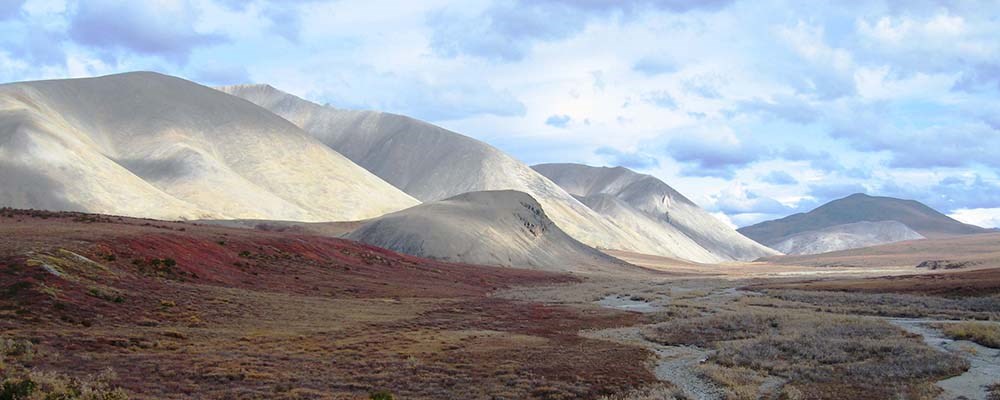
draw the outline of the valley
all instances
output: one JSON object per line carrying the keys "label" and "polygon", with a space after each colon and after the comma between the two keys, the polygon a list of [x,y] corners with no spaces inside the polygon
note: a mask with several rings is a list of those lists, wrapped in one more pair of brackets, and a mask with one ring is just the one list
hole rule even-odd
{"label": "valley", "polygon": [[[403,399],[472,398],[742,399],[747,398],[839,398],[878,399],[893,396],[926,400],[954,392],[954,382],[964,382],[966,398],[987,398],[988,372],[996,360],[964,352],[961,341],[943,350],[934,342],[942,335],[935,324],[955,320],[998,321],[1000,282],[996,264],[942,271],[887,265],[885,271],[844,267],[818,274],[824,267],[754,263],[703,265],[658,258],[618,255],[644,267],[622,264],[618,273],[557,273],[445,263],[407,256],[352,242],[298,232],[266,231],[84,214],[4,209],[0,216],[0,249],[3,253],[0,306],[5,344],[31,349],[4,355],[7,368],[30,368],[34,380],[98,380],[135,398],[212,398],[365,399],[381,390]],[[923,280],[962,282],[965,276],[976,276],[977,290],[919,293]]]}
{"label": "valley", "polygon": [[1000,3],[979,0],[826,2],[719,0],[301,0],[1,0],[0,10],[0,400],[1000,400]]}

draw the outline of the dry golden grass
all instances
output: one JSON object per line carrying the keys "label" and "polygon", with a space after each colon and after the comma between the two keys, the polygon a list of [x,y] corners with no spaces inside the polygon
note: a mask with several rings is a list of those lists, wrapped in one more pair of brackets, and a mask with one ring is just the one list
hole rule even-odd
{"label": "dry golden grass", "polygon": [[711,363],[698,366],[700,374],[717,383],[726,388],[728,400],[755,400],[761,398],[758,390],[761,384],[765,381],[766,377],[761,372],[742,367],[726,367]]}
{"label": "dry golden grass", "polygon": [[955,339],[972,341],[981,345],[994,348],[1000,348],[1000,327],[996,323],[976,322],[963,322],[957,323],[941,324],[938,326],[945,335]]}

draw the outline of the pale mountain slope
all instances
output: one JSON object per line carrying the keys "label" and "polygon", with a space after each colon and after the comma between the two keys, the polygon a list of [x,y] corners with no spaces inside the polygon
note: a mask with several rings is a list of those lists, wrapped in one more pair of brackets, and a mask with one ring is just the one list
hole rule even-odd
{"label": "pale mountain slope", "polygon": [[605,194],[576,198],[595,211],[613,220],[621,226],[644,236],[647,240],[659,242],[665,247],[669,248],[671,253],[668,257],[703,263],[713,263],[732,260],[712,253],[672,226],[664,223],[650,223],[650,216],[643,212],[636,209],[615,196]]}
{"label": "pale mountain slope", "polygon": [[493,190],[514,190],[528,193],[543,206],[550,217],[567,233],[590,246],[677,257],[670,245],[624,228],[595,212],[578,201],[561,188],[526,165],[488,144],[409,117],[374,111],[349,111],[318,105],[265,85],[237,85],[219,89],[258,104],[291,121],[334,149],[400,189],[422,201],[435,201],[467,192]]}
{"label": "pale mountain slope", "polygon": [[465,193],[448,199],[427,203],[370,220],[346,236],[350,239],[412,255],[454,262],[520,267],[552,271],[593,272],[601,271],[608,272],[627,268],[627,264],[604,254],[570,237],[548,218],[542,206],[529,195],[515,191],[481,191]]}
{"label": "pale mountain slope", "polygon": [[155,73],[139,72],[94,78],[13,83],[0,86],[0,188],[0,206],[64,209],[155,218],[255,218],[309,221],[365,219],[418,204],[418,202],[319,142],[289,122],[249,102],[185,80]]}
{"label": "pale mountain slope", "polygon": [[833,226],[818,230],[801,232],[784,238],[777,242],[772,248],[789,255],[800,255],[817,254],[879,245],[909,240],[924,239],[924,236],[897,221],[882,221],[874,222],[865,221]]}
{"label": "pale mountain slope", "polygon": [[675,257],[694,261],[711,262],[754,259],[777,254],[777,252],[746,238],[705,211],[665,183],[652,176],[638,173],[622,167],[594,167],[578,164],[540,164],[532,167],[597,211],[652,239],[657,239],[670,243],[675,252]]}

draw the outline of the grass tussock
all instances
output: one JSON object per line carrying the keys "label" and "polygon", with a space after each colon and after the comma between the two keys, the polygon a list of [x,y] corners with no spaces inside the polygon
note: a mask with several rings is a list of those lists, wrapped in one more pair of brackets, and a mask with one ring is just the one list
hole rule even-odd
{"label": "grass tussock", "polygon": [[600,397],[599,400],[688,400],[689,398],[685,396],[681,390],[675,387],[660,384],[638,389],[634,389],[627,392]]}
{"label": "grass tussock", "polygon": [[788,399],[796,397],[796,393],[808,393],[810,398],[909,398],[913,399],[932,398],[936,395],[933,381],[958,374],[968,368],[968,362],[958,357],[936,351],[897,328],[883,321],[854,317],[839,317],[807,312],[749,312],[727,312],[693,319],[673,321],[657,325],[645,333],[648,339],[668,345],[696,345],[717,350],[702,371],[706,376],[727,388],[729,397],[734,399],[757,398],[761,380],[769,376],[779,377],[786,382]]}
{"label": "grass tussock", "polygon": [[675,320],[655,326],[647,336],[648,339],[664,344],[673,345],[693,345],[704,347],[716,342],[732,340],[752,338],[776,329],[785,318],[779,314],[769,313],[752,312],[748,313],[725,313],[706,316]]}
{"label": "grass tussock", "polygon": [[726,388],[728,400],[755,400],[762,397],[758,392],[760,387],[764,382],[766,378],[761,372],[742,367],[725,367],[712,363],[709,363],[698,366],[699,373],[710,380],[717,383]]}
{"label": "grass tussock", "polygon": [[[947,298],[943,297],[892,293],[874,293],[790,290],[763,290],[767,297],[747,300],[753,305],[780,307],[792,307],[809,308],[820,311],[842,314],[855,314],[900,317],[956,318],[963,319],[1000,320],[1000,296]],[[773,304],[774,299],[782,301],[782,304]]]}
{"label": "grass tussock", "polygon": [[987,387],[987,400],[1000,400],[1000,380]]}
{"label": "grass tussock", "polygon": [[111,383],[116,377],[113,371],[107,369],[97,374],[83,377],[71,377],[54,372],[31,369],[25,366],[40,355],[37,348],[31,341],[20,339],[0,338],[0,400],[128,400],[128,394],[120,388],[114,387]]}
{"label": "grass tussock", "polygon": [[969,340],[984,346],[995,348],[1000,348],[1000,325],[992,323],[978,322],[962,322],[958,323],[941,324],[940,328],[943,333],[949,337],[960,340]]}

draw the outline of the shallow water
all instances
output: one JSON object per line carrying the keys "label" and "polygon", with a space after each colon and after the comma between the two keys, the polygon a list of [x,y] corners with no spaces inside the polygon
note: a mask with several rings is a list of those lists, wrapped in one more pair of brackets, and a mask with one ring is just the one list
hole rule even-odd
{"label": "shallow water", "polygon": [[655,312],[661,310],[662,306],[643,300],[632,300],[630,296],[622,295],[608,295],[595,303],[603,307],[611,308],[626,311],[638,312],[642,313]]}
{"label": "shallow water", "polygon": [[689,398],[695,400],[722,400],[725,394],[723,389],[700,374],[696,367],[710,356],[710,351],[692,346],[672,346],[664,345],[650,341],[644,338],[641,332],[642,327],[634,327],[615,328],[593,331],[581,332],[583,336],[594,339],[605,340],[644,347],[654,352],[656,356],[655,365],[653,372],[658,379],[664,382],[668,382],[678,387]]}
{"label": "shallow water", "polygon": [[950,339],[929,325],[933,323],[952,323],[956,321],[942,320],[914,319],[888,319],[892,323],[909,332],[922,336],[925,343],[934,348],[960,356],[968,360],[970,364],[969,370],[960,375],[936,382],[944,391],[939,399],[950,400],[954,399],[985,400],[987,396],[986,385],[1000,381],[1000,349],[995,349],[983,346],[970,341]]}

